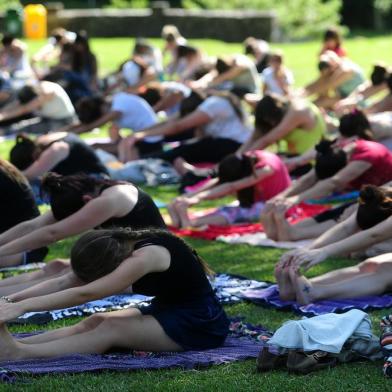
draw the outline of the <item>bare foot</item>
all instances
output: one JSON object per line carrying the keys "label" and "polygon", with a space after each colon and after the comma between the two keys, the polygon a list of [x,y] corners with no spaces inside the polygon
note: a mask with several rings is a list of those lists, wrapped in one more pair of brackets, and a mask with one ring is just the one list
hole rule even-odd
{"label": "bare foot", "polygon": [[281,265],[277,264],[275,268],[275,276],[279,289],[279,295],[282,300],[287,301],[291,300],[295,300],[295,291],[291,283],[288,267],[282,267]]}
{"label": "bare foot", "polygon": [[276,226],[277,236],[279,241],[291,241],[295,238],[293,238],[291,225],[288,223],[285,217],[286,212],[286,208],[282,206],[277,206],[274,211],[273,214],[273,218]]}
{"label": "bare foot", "polygon": [[260,216],[260,221],[263,226],[264,230],[265,233],[267,237],[273,240],[277,240],[277,232],[273,215],[273,207],[271,207],[267,210],[262,212]]}
{"label": "bare foot", "polygon": [[13,338],[9,332],[5,324],[0,324],[0,361],[13,360],[20,358],[20,349],[17,343]]}
{"label": "bare foot", "polygon": [[306,277],[301,274],[297,270],[293,268],[289,268],[289,274],[292,286],[294,287],[296,296],[296,300],[299,304],[304,305],[314,302],[315,298],[315,290],[310,281]]}
{"label": "bare foot", "polygon": [[192,223],[189,217],[188,210],[188,206],[186,203],[182,202],[178,202],[177,204],[176,202],[176,209],[179,217],[180,223],[180,227],[182,228],[191,227],[192,225]]}
{"label": "bare foot", "polygon": [[174,203],[171,203],[167,205],[167,210],[171,219],[172,225],[174,227],[179,228],[181,223],[180,218],[177,212],[176,207]]}

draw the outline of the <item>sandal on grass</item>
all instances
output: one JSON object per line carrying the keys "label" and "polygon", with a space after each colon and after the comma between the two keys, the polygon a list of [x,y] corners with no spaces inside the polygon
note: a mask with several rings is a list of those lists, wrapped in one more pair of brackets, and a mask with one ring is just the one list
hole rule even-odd
{"label": "sandal on grass", "polygon": [[313,353],[306,353],[298,351],[290,351],[288,356],[287,365],[287,369],[292,372],[303,374],[307,374],[311,372],[335,366],[337,362],[337,359],[332,357],[328,353],[321,351],[317,351]]}
{"label": "sandal on grass", "polygon": [[259,355],[256,361],[256,368],[258,372],[263,372],[272,370],[277,369],[285,368],[287,361],[287,355],[280,355],[274,354],[269,351],[268,347],[263,347],[259,354]]}

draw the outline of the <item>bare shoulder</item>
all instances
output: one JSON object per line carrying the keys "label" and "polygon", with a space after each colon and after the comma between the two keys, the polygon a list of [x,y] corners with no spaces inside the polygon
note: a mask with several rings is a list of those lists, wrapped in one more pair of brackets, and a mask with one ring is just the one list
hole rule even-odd
{"label": "bare shoulder", "polygon": [[135,250],[132,254],[131,258],[137,258],[146,264],[146,268],[150,271],[164,271],[168,269],[171,261],[171,257],[170,253],[167,248],[158,245],[150,244],[152,245],[147,245],[139,249]]}

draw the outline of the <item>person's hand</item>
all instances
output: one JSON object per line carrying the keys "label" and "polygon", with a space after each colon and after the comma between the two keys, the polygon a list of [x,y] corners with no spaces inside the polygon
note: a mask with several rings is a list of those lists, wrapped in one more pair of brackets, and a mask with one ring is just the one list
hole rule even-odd
{"label": "person's hand", "polygon": [[325,260],[329,255],[325,250],[321,249],[316,249],[308,250],[299,250],[297,254],[292,257],[290,265],[295,265],[298,267],[302,267],[304,271],[305,271],[318,264]]}
{"label": "person's hand", "polygon": [[196,196],[187,197],[185,196],[176,198],[176,204],[180,206],[184,206],[188,207],[199,203],[200,201],[200,199]]}
{"label": "person's hand", "polygon": [[3,299],[1,300],[0,301],[0,324],[2,324],[15,319],[16,318],[24,314],[25,312],[21,303],[12,303],[8,302]]}
{"label": "person's hand", "polygon": [[296,204],[298,203],[298,202],[295,196],[291,197],[289,197],[278,199],[276,200],[275,205],[275,209],[279,209],[280,211],[283,209],[288,210]]}
{"label": "person's hand", "polygon": [[291,265],[292,262],[295,257],[300,251],[299,249],[294,249],[283,254],[279,260],[277,264],[282,268],[285,268]]}

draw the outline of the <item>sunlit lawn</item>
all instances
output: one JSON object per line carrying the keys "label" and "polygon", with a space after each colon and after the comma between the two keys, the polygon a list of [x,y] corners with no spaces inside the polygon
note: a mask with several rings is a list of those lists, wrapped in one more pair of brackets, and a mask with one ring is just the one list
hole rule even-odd
{"label": "sunlit lawn", "polygon": [[[71,376],[50,376],[27,380],[20,386],[21,390],[91,390],[184,391],[298,391],[385,391],[392,389],[391,383],[381,376],[381,363],[362,363],[343,365],[335,369],[301,377],[290,375],[284,372],[274,372],[262,375],[256,374],[254,370],[254,360],[239,363],[217,366],[201,371],[189,371],[175,370],[116,373],[86,374]],[[275,249],[250,247],[246,245],[229,245],[218,242],[211,242],[199,240],[188,240],[216,271],[238,274],[261,280],[273,280],[273,267],[282,252]],[[351,39],[346,42],[346,47],[352,59],[360,64],[367,73],[374,62],[381,59],[392,65],[392,38],[387,36],[369,38],[361,37]],[[320,46],[318,41],[301,43],[273,45],[284,50],[288,66],[294,71],[297,86],[301,86],[316,75],[316,59]],[[93,39],[92,47],[98,57],[102,75],[115,69],[130,53],[133,40],[125,38],[117,39]],[[263,324],[271,329],[276,329],[286,320],[299,317],[295,314],[247,304],[241,304],[225,308],[230,315],[242,315],[250,322]],[[196,45],[200,45],[210,55],[218,55],[242,51],[240,44],[229,44],[211,40],[191,40]],[[156,198],[165,201],[171,200],[176,194],[176,188],[172,186],[146,189]],[[66,240],[50,247],[50,257],[68,257],[72,240]],[[352,261],[334,259],[312,270],[311,275],[319,274],[334,268],[350,265]],[[11,142],[3,142],[0,146],[0,156],[7,158]],[[377,332],[378,320],[387,310],[370,313]],[[77,320],[67,320],[52,323],[46,327],[53,328],[71,324]],[[43,42],[29,42],[31,53],[36,50]],[[14,332],[28,329],[21,327],[13,327]],[[0,385],[1,390],[5,390],[9,387]],[[211,205],[219,205],[218,201]],[[10,386],[10,390],[18,387]],[[159,40],[152,40],[158,44]]]}

